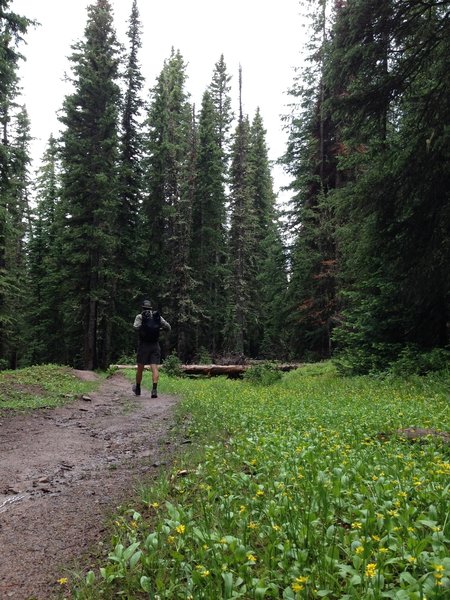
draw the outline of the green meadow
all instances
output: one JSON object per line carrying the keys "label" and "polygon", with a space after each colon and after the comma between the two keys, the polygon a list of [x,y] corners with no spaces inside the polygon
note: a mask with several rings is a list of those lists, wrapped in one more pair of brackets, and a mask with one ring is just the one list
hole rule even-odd
{"label": "green meadow", "polygon": [[224,599],[232,598],[335,599],[392,598],[400,600],[450,598],[449,509],[450,447],[441,438],[429,436],[415,442],[402,437],[397,430],[416,427],[449,432],[450,379],[444,374],[406,379],[347,378],[338,376],[330,364],[308,366],[283,376],[279,382],[266,386],[221,378],[194,380],[161,377],[160,390],[183,396],[177,413],[178,433],[190,441],[172,469],[149,488],[142,489],[134,505],[121,510],[115,519],[110,551],[100,568],[90,570],[73,592],[77,598]]}

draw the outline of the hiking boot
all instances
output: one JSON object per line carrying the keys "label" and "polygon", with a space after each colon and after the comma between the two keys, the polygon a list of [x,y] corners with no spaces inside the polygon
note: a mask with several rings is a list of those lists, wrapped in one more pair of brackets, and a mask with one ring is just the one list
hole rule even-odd
{"label": "hiking boot", "polygon": [[156,390],[152,390],[151,394],[151,398],[157,398],[158,396],[157,397],[157,392]]}
{"label": "hiking boot", "polygon": [[140,384],[136,384],[132,386],[132,390],[136,396],[142,395],[141,394],[141,389]]}

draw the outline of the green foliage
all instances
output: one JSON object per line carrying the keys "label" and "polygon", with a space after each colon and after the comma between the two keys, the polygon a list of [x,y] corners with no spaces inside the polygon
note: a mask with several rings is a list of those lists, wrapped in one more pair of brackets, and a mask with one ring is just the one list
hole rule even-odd
{"label": "green foliage", "polygon": [[207,349],[204,347],[200,347],[197,354],[195,362],[200,365],[205,364],[211,364],[212,362],[211,356]]}
{"label": "green foliage", "polygon": [[264,363],[251,366],[245,372],[243,378],[253,384],[258,385],[266,386],[271,385],[279,381],[282,376],[281,372],[277,370],[276,365],[269,363]]}
{"label": "green foliage", "polygon": [[108,554],[73,593],[78,600],[90,598],[139,597],[143,594],[162,598],[292,598],[395,598],[444,600],[450,589],[448,498],[448,449],[441,440],[431,438],[418,445],[389,433],[410,425],[448,431],[450,426],[448,406],[448,378],[439,376],[407,379],[339,378],[330,362],[298,369],[268,388],[225,379],[196,380],[164,378],[162,383],[167,391],[184,395],[177,415],[196,448],[192,454],[184,450],[169,473],[142,491],[141,498],[117,515]]}
{"label": "green foliage", "polygon": [[418,347],[407,346],[401,350],[398,357],[388,368],[388,372],[396,376],[406,376],[414,374],[424,375],[430,372],[439,371],[446,371],[448,374],[450,370],[450,349],[436,348],[430,351],[426,352],[421,351]]}
{"label": "green foliage", "polygon": [[59,406],[72,400],[79,396],[94,390],[98,387],[98,383],[94,381],[81,381],[67,367],[55,365],[40,365],[17,370],[0,372],[0,409],[25,410],[38,408]]}
{"label": "green foliage", "polygon": [[65,99],[60,119],[64,126],[61,145],[62,167],[61,199],[64,225],[58,232],[62,258],[63,283],[65,295],[62,310],[66,335],[71,338],[70,359],[74,364],[80,354],[82,367],[90,369],[101,367],[106,368],[110,364],[112,319],[115,315],[114,296],[119,275],[116,263],[119,233],[117,227],[119,198],[118,171],[118,141],[120,101],[119,74],[120,57],[118,44],[113,24],[111,5],[107,1],[89,5],[84,39],[75,45],[71,59],[73,74],[73,91]]}
{"label": "green foliage", "polygon": [[164,361],[162,367],[164,373],[170,377],[183,377],[184,374],[181,368],[182,363],[180,359],[175,352],[171,354]]}

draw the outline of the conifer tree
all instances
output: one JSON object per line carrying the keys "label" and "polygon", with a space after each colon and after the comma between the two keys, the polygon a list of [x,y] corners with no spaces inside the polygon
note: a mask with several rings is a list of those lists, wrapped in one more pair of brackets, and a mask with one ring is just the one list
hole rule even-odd
{"label": "conifer tree", "polygon": [[84,368],[106,367],[109,363],[111,325],[114,314],[112,302],[115,288],[117,243],[116,230],[118,203],[117,161],[118,157],[118,126],[120,95],[118,83],[119,50],[113,25],[111,6],[107,0],[99,0],[89,7],[84,39],[75,45],[71,59],[74,75],[74,92],[65,98],[61,120],[65,126],[62,136],[62,200],[66,218],[63,233],[63,250],[68,279],[67,299],[64,308],[67,325],[72,342],[71,359],[79,361]]}
{"label": "conifer tree", "polygon": [[18,93],[18,80],[17,69],[21,56],[18,49],[29,26],[32,22],[28,19],[9,10],[11,2],[7,0],[0,0],[0,145],[0,369],[8,365],[7,348],[8,331],[13,319],[8,307],[8,297],[12,290],[12,279],[8,271],[6,255],[6,250],[9,245],[10,225],[9,208],[14,201],[11,195],[11,173],[10,122],[13,110],[14,101]]}
{"label": "conifer tree", "polygon": [[147,122],[148,132],[146,141],[145,196],[143,207],[144,226],[146,233],[145,250],[147,269],[147,292],[159,308],[163,307],[166,315],[174,324],[172,331],[172,347],[178,348],[181,353],[185,353],[182,330],[190,319],[190,312],[192,308],[190,291],[192,282],[186,259],[189,255],[191,223],[192,215],[190,206],[193,132],[191,110],[185,86],[186,75],[184,61],[179,51],[172,50],[171,57],[166,61],[154,87]]}
{"label": "conifer tree", "polygon": [[28,248],[28,272],[30,296],[26,304],[27,321],[31,326],[27,340],[28,362],[32,364],[45,363],[65,363],[69,360],[66,336],[64,334],[64,319],[60,308],[64,300],[62,292],[64,286],[61,265],[60,229],[65,225],[61,212],[60,187],[59,149],[56,139],[51,134],[37,176],[35,188],[37,206],[34,212],[32,234]]}
{"label": "conifer tree", "polygon": [[116,311],[113,333],[113,352],[116,356],[122,354],[129,355],[132,349],[134,338],[130,322],[134,316],[135,303],[140,301],[144,294],[145,271],[147,263],[143,248],[145,229],[141,224],[141,214],[143,195],[142,164],[143,154],[142,115],[144,104],[141,94],[144,80],[138,57],[141,46],[141,27],[137,2],[133,0],[128,32],[129,49],[125,73],[125,92],[122,116],[122,127],[120,145],[119,196],[117,227],[118,246],[117,251],[117,287],[115,295]]}
{"label": "conifer tree", "polygon": [[30,181],[29,175],[30,155],[29,145],[31,141],[30,124],[27,110],[23,106],[13,120],[15,126],[12,131],[13,138],[10,144],[8,211],[8,220],[10,229],[5,255],[5,263],[7,272],[12,284],[6,302],[9,314],[13,317],[8,333],[7,351],[9,356],[9,367],[15,369],[22,356],[24,348],[23,323],[23,307],[26,303],[27,278],[26,267],[26,244],[30,234],[30,210],[29,203]]}
{"label": "conifer tree", "polygon": [[286,262],[275,204],[276,199],[273,189],[273,185],[266,141],[266,132],[260,112],[259,107],[251,124],[249,154],[253,193],[253,209],[255,217],[255,260],[258,273],[253,291],[253,300],[255,316],[254,327],[249,336],[250,353],[254,356],[279,357],[286,351],[284,324],[286,317],[285,305],[287,282]]}
{"label": "conifer tree", "polygon": [[292,245],[290,255],[291,272],[287,300],[289,313],[288,322],[291,333],[290,346],[296,356],[308,354],[320,359],[331,355],[331,333],[338,314],[337,265],[337,255],[335,239],[335,221],[332,197],[333,191],[340,185],[336,157],[338,145],[336,127],[327,105],[333,91],[326,79],[329,56],[326,0],[321,0],[311,17],[311,39],[308,44],[308,64],[295,83],[291,93],[296,102],[293,113],[289,118],[289,142],[283,161],[288,172],[294,178],[290,188],[293,193],[290,209],[289,224]]}
{"label": "conifer tree", "polygon": [[253,291],[256,274],[255,255],[255,232],[256,226],[253,202],[254,191],[253,186],[252,167],[249,156],[250,144],[250,128],[248,117],[244,116],[242,109],[242,71],[240,67],[239,76],[239,119],[234,138],[232,150],[232,161],[230,175],[230,207],[229,260],[228,299],[227,322],[225,328],[225,346],[228,351],[240,354],[248,354],[250,350],[248,334],[254,324],[256,318],[253,301]]}
{"label": "conifer tree", "polygon": [[193,205],[193,221],[191,251],[191,264],[196,282],[194,296],[201,315],[196,332],[196,349],[203,348],[212,354],[219,352],[222,346],[221,336],[225,322],[225,315],[223,310],[225,290],[224,286],[226,266],[226,213],[225,204],[226,200],[224,182],[224,159],[220,141],[220,133],[217,127],[218,116],[209,91],[205,91],[199,120],[198,149],[196,165],[196,182]]}
{"label": "conifer tree", "polygon": [[405,347],[423,350],[448,344],[450,251],[449,246],[448,172],[442,167],[448,160],[448,132],[443,125],[449,118],[448,94],[444,91],[449,82],[448,73],[449,30],[448,11],[441,2],[398,4],[388,2],[362,3],[351,1],[341,7],[337,14],[330,78],[338,75],[345,91],[335,99],[334,111],[342,123],[346,153],[342,166],[351,167],[355,176],[337,197],[341,221],[346,225],[338,231],[342,250],[347,302],[344,321],[336,337],[343,351],[342,363],[356,373],[385,368]]}

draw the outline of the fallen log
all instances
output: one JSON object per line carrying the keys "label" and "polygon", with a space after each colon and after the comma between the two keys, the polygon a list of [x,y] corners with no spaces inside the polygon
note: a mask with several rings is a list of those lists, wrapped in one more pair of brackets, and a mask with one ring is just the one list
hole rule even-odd
{"label": "fallen log", "polygon": [[[215,376],[221,375],[238,376],[242,375],[246,370],[252,367],[252,365],[219,365],[215,364],[203,365],[181,365],[180,368],[186,375],[192,375]],[[285,372],[296,369],[301,365],[297,364],[273,364],[272,368]],[[137,365],[112,365],[111,368],[122,369],[135,369]],[[146,365],[145,369],[150,369],[150,367]]]}

